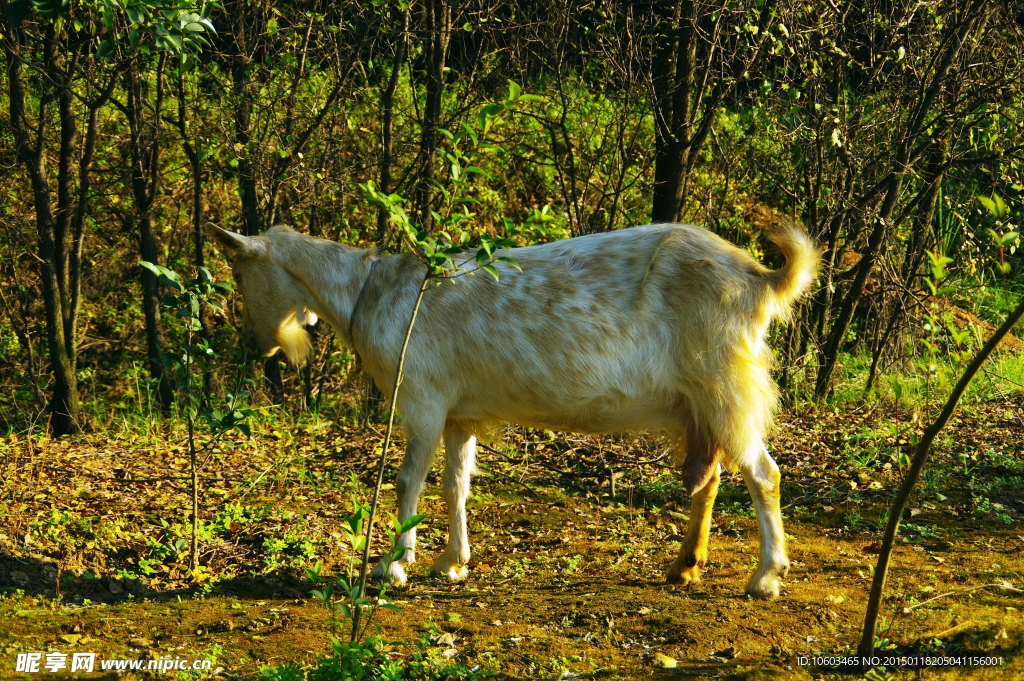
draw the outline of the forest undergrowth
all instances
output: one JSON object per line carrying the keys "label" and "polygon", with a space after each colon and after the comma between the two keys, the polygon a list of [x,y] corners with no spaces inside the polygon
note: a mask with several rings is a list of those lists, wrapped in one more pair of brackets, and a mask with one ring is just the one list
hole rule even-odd
{"label": "forest undergrowth", "polygon": [[[783,413],[768,445],[784,474],[782,499],[793,567],[779,600],[763,605],[742,596],[742,586],[756,565],[757,529],[750,500],[739,474],[724,476],[712,526],[711,558],[702,584],[689,588],[663,585],[663,575],[685,528],[688,505],[664,440],[648,436],[577,437],[510,428],[481,449],[470,503],[471,577],[457,584],[427,576],[429,563],[447,539],[447,520],[434,473],[421,506],[419,557],[408,585],[385,595],[400,611],[380,611],[380,656],[407,671],[400,678],[641,678],[707,674],[725,678],[816,678],[839,670],[801,666],[799,657],[849,654],[859,634],[863,605],[887,512],[915,432],[921,432],[922,407],[899,408],[880,400],[858,405],[802,405]],[[295,421],[282,412],[257,426],[252,438],[226,437],[202,470],[201,568],[188,571],[189,495],[183,432],[167,420],[118,435],[91,434],[55,440],[12,436],[2,444],[5,516],[0,527],[0,640],[8,658],[26,650],[95,651],[108,658],[195,657],[215,659],[214,672],[220,676],[282,678],[282,665],[314,665],[330,653],[332,624],[305,571],[321,562],[325,573],[342,572],[352,556],[338,525],[369,492],[382,428],[306,416]],[[930,668],[929,678],[1005,678],[1019,667],[1024,627],[1018,609],[1022,577],[1024,456],[1019,435],[1024,424],[1024,399],[1017,393],[966,404],[943,435],[904,521],[884,606],[879,651],[907,655],[967,654],[1002,659],[1001,667]],[[387,474],[385,509],[393,509],[394,460]],[[910,668],[890,670],[898,679],[920,673]]]}

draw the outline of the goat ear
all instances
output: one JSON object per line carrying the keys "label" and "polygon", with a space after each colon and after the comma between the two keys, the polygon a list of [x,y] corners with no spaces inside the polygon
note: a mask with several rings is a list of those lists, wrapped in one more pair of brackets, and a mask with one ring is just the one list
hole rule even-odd
{"label": "goat ear", "polygon": [[251,239],[245,236],[225,230],[212,223],[206,223],[205,228],[206,233],[216,242],[221,249],[231,254],[253,254],[256,249]]}

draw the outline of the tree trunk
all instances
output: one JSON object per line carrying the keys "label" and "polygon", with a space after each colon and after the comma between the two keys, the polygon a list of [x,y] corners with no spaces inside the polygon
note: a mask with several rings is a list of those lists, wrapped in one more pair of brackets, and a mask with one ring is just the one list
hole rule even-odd
{"label": "tree trunk", "polygon": [[[391,76],[387,87],[382,96],[382,143],[383,149],[379,185],[379,191],[384,194],[391,193],[391,173],[393,162],[393,116],[394,98],[402,68],[404,64],[407,44],[410,19],[410,13],[408,8],[403,15],[401,32],[395,54]],[[386,249],[386,242],[388,218],[387,211],[383,208],[379,208],[377,218],[377,229],[376,240],[378,251],[384,253]]]}
{"label": "tree trunk", "polygon": [[[74,215],[73,185],[70,179],[72,162],[76,155],[76,120],[69,79],[76,73],[77,57],[73,51],[69,54],[57,45],[58,37],[51,26],[46,29],[42,65],[49,79],[60,87],[59,103],[60,145],[58,159],[58,199],[56,216],[53,209],[50,183],[46,169],[47,106],[54,98],[45,95],[39,98],[39,117],[34,127],[27,120],[25,87],[22,75],[23,54],[17,40],[3,40],[2,44],[7,63],[8,104],[16,154],[29,176],[38,238],[39,274],[42,286],[48,349],[53,381],[52,393],[48,402],[51,432],[58,436],[77,432],[81,425],[81,409],[77,381],[76,330],[78,277],[80,269],[72,257],[80,251],[80,236],[70,225],[69,217]],[[92,153],[87,149],[80,162],[79,171],[87,173]],[[62,56],[65,64],[57,63]]]}
{"label": "tree trunk", "polygon": [[255,172],[252,160],[254,150],[250,148],[253,100],[250,65],[262,61],[259,39],[264,22],[260,15],[261,7],[235,0],[226,4],[225,11],[231,22],[230,29],[231,39],[226,46],[228,54],[227,61],[231,76],[231,92],[233,103],[234,140],[238,187],[241,205],[241,232],[247,236],[256,236],[260,229]]}
{"label": "tree trunk", "polygon": [[[162,52],[156,75],[156,91],[151,132],[146,133],[147,123],[142,91],[141,58],[133,59],[126,73],[126,111],[128,116],[131,139],[131,183],[139,232],[140,255],[143,260],[156,264],[160,262],[161,249],[153,228],[152,208],[159,190],[159,134],[164,93],[163,88],[163,69],[166,57]],[[140,268],[146,341],[151,376],[158,384],[158,395],[161,409],[166,413],[174,402],[174,396],[170,381],[164,368],[162,355],[164,344],[161,322],[159,280],[149,269]]]}
{"label": "tree trunk", "polygon": [[431,211],[437,143],[437,130],[440,123],[443,93],[443,73],[451,32],[451,7],[448,0],[429,0],[425,7],[429,36],[429,62],[427,75],[426,98],[422,130],[421,155],[423,162],[417,190],[417,220],[421,227],[429,231],[434,227]]}
{"label": "tree trunk", "polygon": [[652,222],[674,222],[680,220],[685,184],[685,169],[692,139],[692,101],[696,57],[695,12],[696,8],[694,0],[680,0],[674,5],[665,51],[656,58],[655,84],[657,101],[655,108],[655,162],[652,204]]}
{"label": "tree trunk", "polygon": [[241,204],[242,233],[247,236],[257,236],[260,230],[258,200],[254,167],[251,158],[252,151],[249,147],[251,140],[251,119],[252,107],[250,87],[247,65],[239,58],[232,62],[231,70],[233,87],[232,94],[235,103],[234,120],[237,163],[238,190]]}
{"label": "tree trunk", "polygon": [[723,31],[742,30],[738,25],[725,27],[727,12],[719,12],[713,20],[698,10],[695,0],[677,0],[671,4],[659,3],[657,9],[666,27],[663,50],[654,56],[651,75],[654,89],[655,147],[654,186],[652,196],[652,222],[674,222],[682,219],[691,175],[723,101],[734,89],[737,82],[749,80],[762,57],[767,30],[775,12],[775,1],[766,0],[760,4],[755,42],[749,56],[738,50],[725,56],[720,39]]}
{"label": "tree trunk", "polygon": [[[236,1],[225,8],[232,19],[229,63],[232,81],[232,96],[234,103],[234,122],[238,188],[241,206],[242,233],[247,236],[257,236],[261,228],[255,170],[253,161],[255,150],[250,146],[252,142],[252,118],[253,100],[250,64],[262,62],[263,50],[259,37],[265,22],[263,17],[259,15],[261,8]],[[272,400],[278,402],[283,398],[283,382],[278,357],[274,356],[264,361],[264,378]]]}

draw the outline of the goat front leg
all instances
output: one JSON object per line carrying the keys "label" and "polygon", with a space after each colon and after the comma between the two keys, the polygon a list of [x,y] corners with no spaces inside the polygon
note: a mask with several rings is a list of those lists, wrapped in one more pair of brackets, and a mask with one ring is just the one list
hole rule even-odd
{"label": "goat front leg", "polygon": [[[417,421],[407,420],[404,426],[408,444],[406,455],[397,476],[396,487],[398,500],[399,520],[403,523],[417,513],[418,501],[423,489],[439,443],[442,426],[438,424],[420,425]],[[378,581],[387,581],[395,585],[404,585],[407,581],[404,566],[415,562],[416,527],[399,536],[398,544],[406,547],[406,552],[399,560],[386,564],[382,561],[371,573],[371,579]]]}
{"label": "goat front leg", "polygon": [[666,583],[687,585],[700,582],[700,575],[708,556],[708,535],[711,523],[713,505],[718,491],[720,480],[719,466],[716,461],[710,478],[704,486],[693,495],[686,535],[681,545],[679,554],[666,573]]}
{"label": "goat front leg", "polygon": [[459,427],[451,426],[445,430],[444,439],[446,458],[446,465],[443,477],[443,495],[447,506],[449,518],[449,537],[447,546],[433,564],[431,571],[432,576],[445,575],[453,581],[464,580],[467,576],[466,564],[470,557],[466,512],[465,504],[470,491],[470,475],[473,469],[476,445],[475,437]]}
{"label": "goat front leg", "polygon": [[741,464],[740,468],[756,509],[759,528],[760,560],[758,569],[746,585],[746,593],[755,598],[773,598],[779,595],[781,580],[788,573],[789,567],[780,507],[780,488],[781,476],[777,465],[770,455],[762,442],[758,442],[758,450],[746,465]]}

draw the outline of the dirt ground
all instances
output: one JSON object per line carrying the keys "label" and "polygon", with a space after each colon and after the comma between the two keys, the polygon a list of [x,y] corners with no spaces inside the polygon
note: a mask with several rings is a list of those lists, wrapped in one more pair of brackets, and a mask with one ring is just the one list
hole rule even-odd
{"label": "dirt ground", "polygon": [[[420,562],[411,568],[409,586],[389,594],[402,612],[383,612],[378,620],[395,656],[406,655],[418,641],[440,660],[489,669],[501,679],[636,678],[861,678],[802,658],[848,655],[855,651],[885,515],[919,424],[913,414],[864,409],[838,412],[809,409],[783,414],[769,445],[783,472],[783,503],[792,569],[779,600],[761,603],[743,596],[743,586],[757,564],[757,526],[740,475],[724,476],[712,530],[710,562],[701,585],[665,586],[663,576],[685,529],[688,501],[672,474],[665,441],[647,437],[568,438],[542,432],[509,431],[481,451],[470,504],[471,562],[468,582],[455,584],[428,576],[430,562],[444,544],[447,520],[434,473],[421,506]],[[367,498],[378,433],[322,422],[222,444],[204,468],[202,571],[189,576],[182,550],[188,535],[187,461],[177,434],[163,431],[127,439],[91,436],[59,441],[12,439],[0,448],[0,650],[0,678],[40,678],[14,671],[19,652],[93,652],[104,658],[210,658],[217,677],[251,677],[264,665],[313,661],[329,651],[330,623],[323,605],[310,596],[304,569],[321,559],[326,571],[342,570],[350,558],[337,527],[353,496]],[[1024,678],[1022,655],[1024,564],[1024,409],[1020,400],[967,407],[943,433],[902,527],[882,614],[880,655],[979,658],[995,665],[889,667],[892,678]],[[47,677],[98,678],[102,675],[44,672]],[[394,509],[393,486],[387,485],[384,510]]]}

